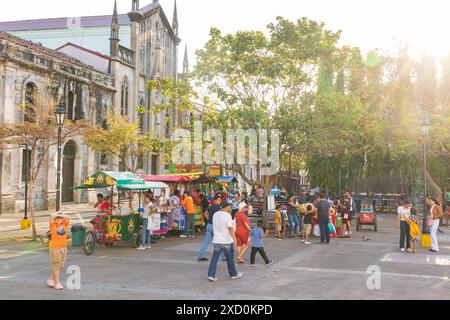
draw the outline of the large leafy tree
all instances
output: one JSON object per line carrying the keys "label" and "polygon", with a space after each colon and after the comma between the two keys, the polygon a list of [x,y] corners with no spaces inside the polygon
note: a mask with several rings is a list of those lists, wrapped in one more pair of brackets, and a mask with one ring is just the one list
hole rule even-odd
{"label": "large leafy tree", "polygon": [[[280,155],[282,164],[288,163],[287,159],[300,156],[304,147],[304,128],[303,115],[308,114],[314,107],[317,76],[321,66],[333,61],[339,34],[326,29],[323,24],[304,18],[294,22],[278,17],[276,23],[268,25],[268,37],[262,31],[245,31],[224,35],[217,29],[213,28],[210,33],[210,38],[205,47],[197,52],[198,60],[193,76],[197,91],[204,104],[213,105],[205,114],[204,118],[209,126],[215,127],[225,132],[226,128],[259,129],[278,129],[280,133]],[[239,172],[248,183],[264,184],[267,193],[275,181],[273,175],[251,181],[245,177],[242,166],[237,165],[233,168]]]}

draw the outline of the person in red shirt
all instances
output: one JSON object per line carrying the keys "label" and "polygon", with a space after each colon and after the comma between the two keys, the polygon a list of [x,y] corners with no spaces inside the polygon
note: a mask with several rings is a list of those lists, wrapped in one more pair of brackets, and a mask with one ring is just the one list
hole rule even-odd
{"label": "person in red shirt", "polygon": [[104,199],[104,200],[100,206],[99,210],[101,213],[108,214],[111,212],[111,209],[115,208],[114,205],[111,204],[111,198],[110,196],[106,196]]}
{"label": "person in red shirt", "polygon": [[236,221],[236,228],[237,250],[237,259],[236,257],[237,262],[243,264],[244,262],[244,257],[247,251],[250,247],[250,236],[251,228],[249,218],[246,216],[245,211],[247,208],[247,204],[241,203],[235,217]]}

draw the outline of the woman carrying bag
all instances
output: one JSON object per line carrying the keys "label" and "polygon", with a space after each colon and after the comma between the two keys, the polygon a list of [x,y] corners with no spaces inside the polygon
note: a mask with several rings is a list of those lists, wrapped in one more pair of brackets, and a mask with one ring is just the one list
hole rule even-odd
{"label": "woman carrying bag", "polygon": [[439,228],[440,222],[440,220],[443,214],[442,209],[439,203],[436,199],[432,197],[428,197],[427,199],[427,203],[430,207],[430,215],[428,219],[428,225],[430,228],[430,232],[432,244],[432,248],[430,250],[431,252],[435,252],[435,253],[439,252],[439,247],[437,233]]}

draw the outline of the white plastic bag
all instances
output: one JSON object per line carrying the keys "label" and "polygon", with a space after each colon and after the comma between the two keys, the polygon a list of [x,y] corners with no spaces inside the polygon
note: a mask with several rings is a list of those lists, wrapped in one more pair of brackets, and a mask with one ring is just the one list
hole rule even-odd
{"label": "white plastic bag", "polygon": [[321,237],[320,227],[318,224],[314,226],[313,232],[313,236],[316,237]]}

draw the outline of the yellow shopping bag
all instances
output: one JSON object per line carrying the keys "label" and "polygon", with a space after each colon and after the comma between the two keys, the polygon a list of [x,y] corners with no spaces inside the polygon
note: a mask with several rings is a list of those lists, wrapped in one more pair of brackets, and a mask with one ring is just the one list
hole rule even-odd
{"label": "yellow shopping bag", "polygon": [[431,238],[430,234],[423,234],[421,238],[421,247],[424,248],[431,248]]}

